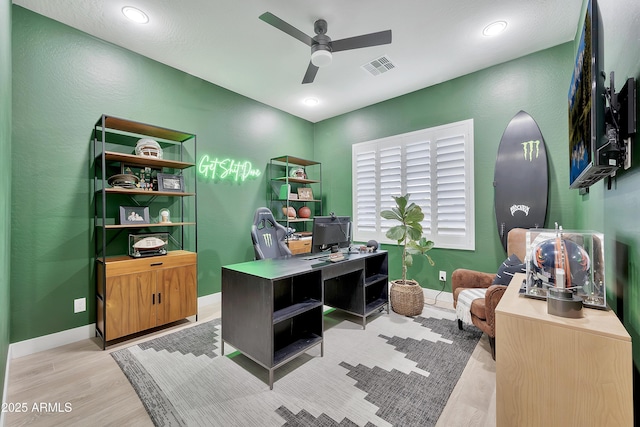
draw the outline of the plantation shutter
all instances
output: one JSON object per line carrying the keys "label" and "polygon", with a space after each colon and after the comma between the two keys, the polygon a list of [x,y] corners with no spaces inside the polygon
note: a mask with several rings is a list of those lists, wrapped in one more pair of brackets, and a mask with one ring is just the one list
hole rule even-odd
{"label": "plantation shutter", "polygon": [[396,222],[380,218],[380,212],[396,205],[392,197],[410,193],[410,201],[421,206],[425,216],[422,223],[424,237],[435,242],[435,247],[465,249],[475,249],[473,185],[473,120],[467,120],[451,124],[367,142],[352,145],[354,240],[366,242],[372,238],[384,243],[397,244],[386,238],[385,233]]}

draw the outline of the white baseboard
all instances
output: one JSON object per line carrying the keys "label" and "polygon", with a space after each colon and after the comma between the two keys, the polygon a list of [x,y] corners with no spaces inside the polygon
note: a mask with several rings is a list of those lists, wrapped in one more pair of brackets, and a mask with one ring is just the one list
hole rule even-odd
{"label": "white baseboard", "polygon": [[453,296],[451,292],[441,291],[425,288],[423,288],[423,292],[426,299],[432,300],[436,300],[440,302],[447,302],[453,304]]}
{"label": "white baseboard", "polygon": [[[8,359],[21,357],[47,350],[75,342],[95,337],[95,323],[83,326],[31,339],[18,342],[11,344]],[[204,296],[198,298],[198,307],[209,305],[221,302],[221,292],[216,293]]]}
{"label": "white baseboard", "polygon": [[95,324],[91,324],[39,337],[18,342],[11,344],[12,352],[12,358],[17,358],[54,348],[82,340],[91,338],[95,336]]}
{"label": "white baseboard", "polygon": [[221,292],[216,292],[218,293],[215,293],[204,296],[198,298],[198,307],[199,309],[204,306],[221,303]]}
{"label": "white baseboard", "polygon": [[[2,403],[6,402],[7,397],[10,367],[12,356],[11,358],[12,350],[12,345],[10,344],[8,348],[7,359],[5,368],[5,372],[3,388],[2,399]],[[5,413],[3,410],[0,414],[0,427],[3,427],[5,424]]]}

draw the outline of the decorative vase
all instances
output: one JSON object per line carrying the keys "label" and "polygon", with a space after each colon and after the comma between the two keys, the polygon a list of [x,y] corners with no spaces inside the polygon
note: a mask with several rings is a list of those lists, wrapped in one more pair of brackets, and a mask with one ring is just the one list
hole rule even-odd
{"label": "decorative vase", "polygon": [[413,316],[420,315],[424,307],[424,295],[421,287],[416,280],[407,280],[404,284],[402,280],[393,280],[389,296],[392,310],[399,314],[407,316]]}
{"label": "decorative vase", "polygon": [[305,206],[302,207],[298,209],[298,216],[301,218],[310,218],[311,216],[311,211],[309,207]]}

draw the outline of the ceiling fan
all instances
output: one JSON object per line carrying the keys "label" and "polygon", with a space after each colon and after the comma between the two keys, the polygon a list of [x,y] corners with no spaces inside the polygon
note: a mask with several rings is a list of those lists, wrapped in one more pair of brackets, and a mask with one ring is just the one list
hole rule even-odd
{"label": "ceiling fan", "polygon": [[311,47],[311,59],[301,84],[311,83],[313,82],[319,67],[323,67],[329,65],[332,60],[332,53],[341,51],[361,48],[387,44],[391,43],[392,37],[391,30],[382,31],[333,41],[326,35],[327,27],[327,22],[323,19],[315,20],[314,27],[315,37],[311,37],[286,22],[269,12],[266,12],[258,18],[293,37],[301,41]]}

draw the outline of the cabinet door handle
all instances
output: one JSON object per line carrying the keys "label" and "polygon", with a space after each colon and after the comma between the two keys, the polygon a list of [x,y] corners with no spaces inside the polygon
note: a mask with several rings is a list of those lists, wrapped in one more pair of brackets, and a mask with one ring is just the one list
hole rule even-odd
{"label": "cabinet door handle", "polygon": [[161,302],[161,293],[158,293],[158,304],[162,303]]}
{"label": "cabinet door handle", "polygon": [[156,266],[162,265],[164,263],[162,262],[159,262],[155,263],[151,263],[150,265],[151,267]]}
{"label": "cabinet door handle", "polygon": [[155,294],[153,294],[152,297],[152,305],[155,305]]}

